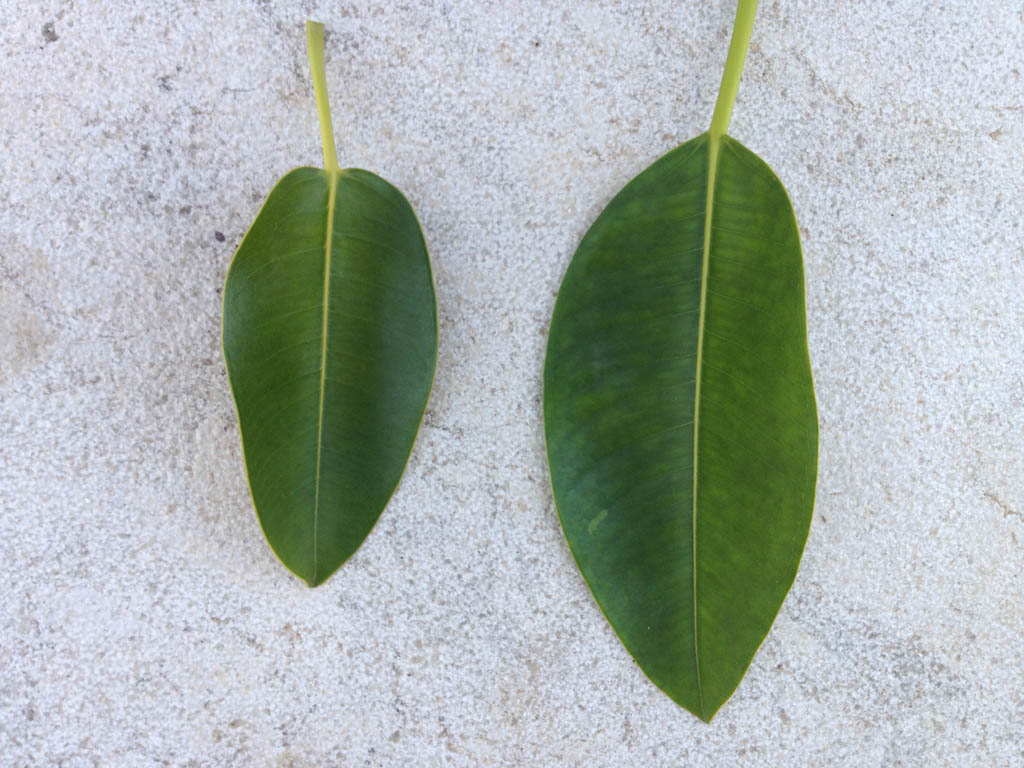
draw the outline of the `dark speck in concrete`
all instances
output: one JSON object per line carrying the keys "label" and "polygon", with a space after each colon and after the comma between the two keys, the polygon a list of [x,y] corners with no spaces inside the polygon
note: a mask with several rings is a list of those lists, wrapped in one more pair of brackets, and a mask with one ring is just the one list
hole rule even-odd
{"label": "dark speck in concrete", "polygon": [[171,91],[172,89],[170,82],[172,75],[166,75],[158,77],[159,84],[159,88],[166,91]]}
{"label": "dark speck in concrete", "polygon": [[225,240],[225,236],[222,232],[218,231],[215,231],[214,235],[215,239],[219,242],[224,242]]}
{"label": "dark speck in concrete", "polygon": [[51,43],[57,41],[59,38],[55,31],[53,21],[49,21],[42,26],[42,34],[47,43]]}
{"label": "dark speck in concrete", "polygon": [[1002,512],[1004,517],[1016,516],[1017,517],[1022,517],[1021,513],[1011,507],[1005,502],[993,493],[986,491],[983,496],[996,505]]}

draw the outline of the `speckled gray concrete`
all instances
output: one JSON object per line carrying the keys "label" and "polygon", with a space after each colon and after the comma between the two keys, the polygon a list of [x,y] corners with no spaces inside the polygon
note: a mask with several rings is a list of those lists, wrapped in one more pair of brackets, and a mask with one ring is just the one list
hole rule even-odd
{"label": "speckled gray concrete", "polygon": [[[540,376],[547,325],[560,278],[582,233],[614,192],[663,152],[707,127],[735,11],[732,2],[506,3],[329,3],[0,2],[0,676],[0,764],[7,766],[275,765],[280,766],[1007,766],[1024,764],[1024,297],[1024,8],[1020,1],[763,2],[730,133],[766,159],[788,187],[800,221],[806,258],[810,338],[821,420],[821,461],[815,521],[796,585],[738,693],[706,727],[649,684],[602,618],[569,556],[551,501],[542,440]],[[251,510],[219,344],[220,289],[231,254],[275,180],[293,166],[321,161],[301,23],[309,15],[327,23],[327,65],[343,163],[381,172],[413,201],[432,252],[441,316],[440,360],[431,404],[400,489],[360,552],[324,586],[311,592],[273,559]]]}

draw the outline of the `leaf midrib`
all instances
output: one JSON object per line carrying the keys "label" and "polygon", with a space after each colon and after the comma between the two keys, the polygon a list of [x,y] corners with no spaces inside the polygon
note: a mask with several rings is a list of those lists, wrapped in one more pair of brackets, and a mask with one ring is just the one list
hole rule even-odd
{"label": "leaf midrib", "polygon": [[328,340],[328,328],[331,263],[337,187],[340,174],[339,170],[332,169],[324,171],[328,174],[329,185],[325,244],[321,334],[321,348],[316,459],[314,485],[312,560],[313,566],[309,584],[316,585],[318,572],[318,523],[320,492],[321,464],[322,457],[327,354]]}
{"label": "leaf midrib", "polygon": [[703,687],[701,680],[698,620],[698,570],[697,547],[699,439],[701,392],[708,278],[714,193],[720,137],[709,132],[708,145],[708,162],[701,271],[695,376],[693,431],[691,535],[692,581],[693,588],[692,601],[693,639],[696,683],[700,716],[704,717]]}
{"label": "leaf midrib", "polygon": [[758,0],[738,0],[734,26],[721,83],[708,135],[708,164],[705,213],[696,363],[693,426],[692,541],[691,545],[693,596],[693,634],[696,681],[698,694],[699,716],[706,721],[700,670],[700,657],[698,623],[698,602],[697,531],[700,404],[709,260],[711,243],[711,229],[718,155],[722,138],[727,133],[743,67],[749,45]]}

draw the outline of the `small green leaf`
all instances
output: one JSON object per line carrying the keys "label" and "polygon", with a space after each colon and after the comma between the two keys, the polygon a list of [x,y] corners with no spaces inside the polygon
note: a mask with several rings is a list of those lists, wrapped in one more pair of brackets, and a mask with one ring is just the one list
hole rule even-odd
{"label": "small green leaf", "polygon": [[240,426],[250,491],[266,539],[285,566],[312,586],[322,583],[361,545],[386,505],[403,472],[430,393],[437,354],[437,312],[428,252],[413,209],[397,189],[369,171],[338,168],[323,73],[323,25],[307,23],[310,58],[320,115],[326,169],[294,168],[275,185],[232,260],[224,287],[223,350]]}
{"label": "small green leaf", "polygon": [[803,265],[796,222],[784,188],[767,165],[726,133],[757,2],[741,1],[721,93],[710,131],[672,150],[629,183],[603,211],[581,242],[562,283],[552,320],[544,374],[544,420],[554,496],[564,532],[583,575],[611,625],[649,678],[683,707],[708,722],[735,690],[771,625],[795,576],[812,517],[817,463],[817,419],[806,337]]}

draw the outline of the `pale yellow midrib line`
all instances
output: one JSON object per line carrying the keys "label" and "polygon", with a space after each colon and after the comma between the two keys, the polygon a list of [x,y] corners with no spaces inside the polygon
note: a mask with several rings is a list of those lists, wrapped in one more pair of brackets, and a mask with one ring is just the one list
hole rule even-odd
{"label": "pale yellow midrib line", "polygon": [[703,693],[701,680],[698,629],[697,581],[698,572],[697,559],[698,461],[701,386],[707,291],[713,206],[718,153],[720,141],[719,137],[709,133],[707,183],[705,205],[705,218],[702,257],[696,361],[693,427],[692,527],[692,546],[691,551],[693,567],[692,577],[693,589],[693,635],[696,679],[700,711],[703,719],[704,712]]}
{"label": "pale yellow midrib line", "polygon": [[339,174],[338,170],[328,170],[329,182],[329,191],[327,209],[327,222],[325,244],[325,255],[321,336],[321,370],[319,391],[317,445],[315,478],[315,486],[313,516],[313,562],[312,581],[315,582],[318,574],[318,522],[323,435],[328,333],[329,295],[333,233],[337,187]]}

